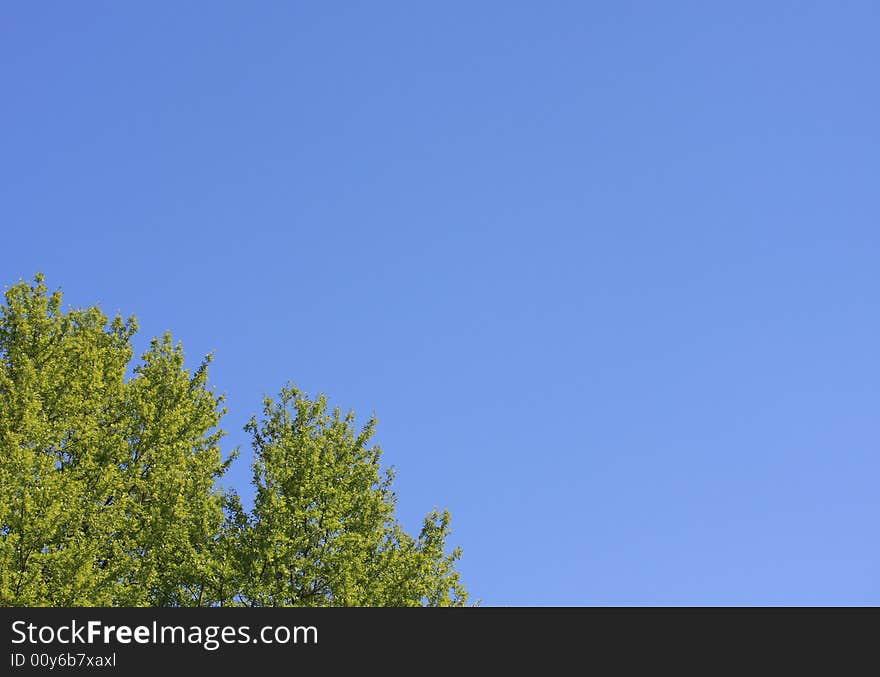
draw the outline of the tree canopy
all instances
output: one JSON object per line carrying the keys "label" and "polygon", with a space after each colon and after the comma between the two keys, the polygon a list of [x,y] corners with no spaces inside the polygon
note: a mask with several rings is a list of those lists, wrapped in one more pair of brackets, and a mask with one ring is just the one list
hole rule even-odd
{"label": "tree canopy", "polygon": [[253,448],[254,506],[246,511],[236,493],[220,484],[236,454],[221,451],[223,399],[208,382],[209,355],[193,371],[185,367],[183,348],[170,334],[154,339],[139,360],[134,360],[132,339],[138,328],[134,318],[108,317],[97,307],[63,310],[61,292],[50,292],[40,274],[30,283],[20,282],[7,290],[0,311],[0,606],[31,606],[445,606],[466,604],[467,595],[455,566],[461,551],[446,552],[451,520],[448,512],[431,511],[417,536],[408,535],[396,518],[392,470],[381,467],[381,448],[371,443],[377,421],[372,418],[359,428],[353,413],[330,407],[324,394],[311,398],[290,383],[246,425]]}

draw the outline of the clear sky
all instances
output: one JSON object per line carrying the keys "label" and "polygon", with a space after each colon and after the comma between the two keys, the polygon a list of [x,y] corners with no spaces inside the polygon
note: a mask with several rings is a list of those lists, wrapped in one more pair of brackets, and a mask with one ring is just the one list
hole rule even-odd
{"label": "clear sky", "polygon": [[[410,531],[433,506],[450,508],[465,583],[486,605],[699,604],[880,604],[880,200],[880,3],[763,1],[752,2],[311,2],[76,2],[5,3],[0,10],[0,286],[43,271],[70,303],[136,314],[142,325],[138,348],[168,328],[183,341],[190,363],[215,350],[214,385],[228,396],[228,446],[248,443],[240,426],[286,380],[381,420],[377,439],[398,471],[399,514]],[[248,496],[249,449],[245,447],[230,482]]]}

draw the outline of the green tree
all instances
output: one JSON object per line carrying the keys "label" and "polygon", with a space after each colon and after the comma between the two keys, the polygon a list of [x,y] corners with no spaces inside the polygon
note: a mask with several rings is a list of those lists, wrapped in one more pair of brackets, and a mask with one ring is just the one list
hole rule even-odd
{"label": "green tree", "polygon": [[434,511],[426,517],[417,540],[406,534],[394,517],[396,497],[392,490],[393,470],[380,468],[381,448],[369,445],[377,421],[373,417],[358,431],[353,411],[343,415],[339,408],[329,409],[324,395],[311,400],[293,386],[282,389],[279,400],[265,399],[262,422],[253,418],[245,428],[252,434],[254,451],[253,482],[256,488],[255,507],[245,525],[240,552],[247,561],[241,569],[250,573],[240,587],[240,601],[253,606],[412,606],[421,605],[444,606],[464,604],[467,597],[453,566],[461,551],[444,554],[444,544],[449,531],[449,513]]}
{"label": "green tree", "polygon": [[131,339],[137,328],[134,319],[108,318],[96,307],[62,312],[60,292],[49,294],[41,275],[32,286],[18,283],[6,292],[6,305],[0,308],[0,603],[10,605],[159,605],[197,603],[199,582],[210,565],[208,543],[224,522],[224,498],[214,485],[227,467],[219,448],[220,401],[207,386],[207,359],[193,374],[184,369],[182,348],[168,336],[153,341],[126,381],[126,371],[132,358]]}
{"label": "green tree", "polygon": [[135,319],[109,318],[97,307],[63,311],[61,292],[50,293],[39,274],[33,284],[19,283],[7,290],[0,312],[0,605],[357,605],[463,604],[467,598],[454,566],[460,552],[444,553],[450,523],[448,513],[430,513],[418,538],[409,537],[395,521],[391,471],[381,471],[379,448],[368,446],[376,421],[356,432],[353,415],[328,410],[324,396],[311,401],[293,387],[283,389],[278,403],[266,400],[262,421],[252,420],[247,427],[253,437],[256,499],[252,512],[245,513],[236,494],[218,486],[235,455],[224,458],[220,450],[222,400],[208,384],[209,355],[194,372],[185,368],[182,346],[166,333],[133,364],[132,338],[137,330]]}

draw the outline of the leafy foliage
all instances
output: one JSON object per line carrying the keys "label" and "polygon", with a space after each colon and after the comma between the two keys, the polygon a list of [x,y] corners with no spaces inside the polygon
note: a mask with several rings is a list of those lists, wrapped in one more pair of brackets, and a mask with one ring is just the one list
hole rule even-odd
{"label": "leafy foliage", "polygon": [[393,472],[380,467],[381,450],[370,444],[376,421],[356,429],[354,414],[329,409],[324,395],[311,400],[293,386],[283,387],[278,400],[266,399],[261,417],[247,424],[254,450],[253,477],[257,499],[246,514],[236,493],[218,488],[235,454],[222,458],[222,400],[208,384],[209,355],[194,372],[185,368],[182,346],[168,334],[154,341],[126,377],[133,359],[132,338],[138,328],[134,319],[108,318],[96,307],[63,311],[61,292],[50,293],[39,274],[32,284],[20,283],[8,289],[0,313],[0,605],[99,606],[188,606],[211,605],[291,606],[462,605],[468,599],[454,566],[461,552],[446,553],[450,514],[436,510],[427,516],[418,538],[410,537],[394,518]]}

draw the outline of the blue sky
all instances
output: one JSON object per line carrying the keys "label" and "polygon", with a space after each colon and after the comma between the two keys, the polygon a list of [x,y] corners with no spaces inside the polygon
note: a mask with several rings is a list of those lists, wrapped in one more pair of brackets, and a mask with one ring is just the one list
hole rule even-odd
{"label": "blue sky", "polygon": [[0,285],[43,271],[70,303],[138,315],[141,347],[167,328],[183,341],[191,364],[215,350],[214,385],[228,397],[228,446],[245,445],[230,482],[247,496],[249,450],[240,426],[289,379],[365,416],[375,410],[386,462],[398,467],[399,515],[411,531],[434,505],[451,509],[465,583],[486,605],[701,604],[879,604],[880,280],[879,6],[876,2],[838,2],[18,3],[0,8]]}

